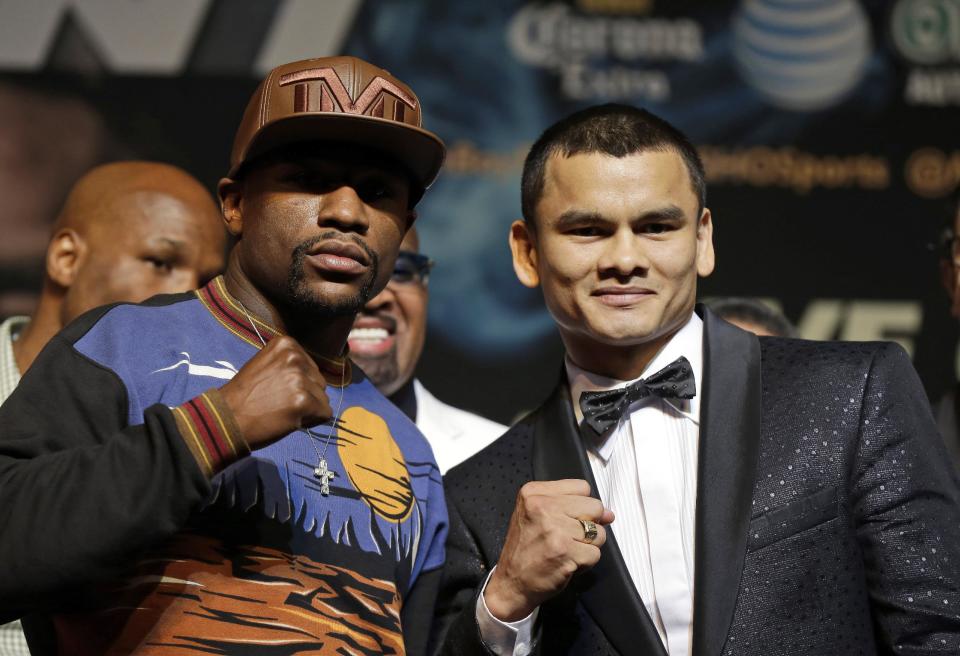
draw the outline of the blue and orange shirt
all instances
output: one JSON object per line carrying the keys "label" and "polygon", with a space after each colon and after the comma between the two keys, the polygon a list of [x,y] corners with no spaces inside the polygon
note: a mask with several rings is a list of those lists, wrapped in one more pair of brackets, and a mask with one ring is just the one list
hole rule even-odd
{"label": "blue and orange shirt", "polygon": [[[169,409],[179,436],[210,483],[206,496],[167,539],[150,546],[119,578],[89,586],[82,601],[52,615],[61,654],[130,653],[147,654],[272,653],[404,653],[402,604],[422,576],[443,566],[447,518],[440,475],[429,445],[411,421],[380,394],[362,372],[345,359],[321,361],[332,410],[339,410],[336,422],[293,433],[251,453],[217,392],[276,331],[246,314],[218,277],[198,292],[144,305],[118,305],[105,312],[71,345],[82,360],[117,382],[110,403],[126,413],[123,422],[130,426],[144,424],[146,411],[160,404]],[[321,456],[334,474],[326,496],[314,471]]]}

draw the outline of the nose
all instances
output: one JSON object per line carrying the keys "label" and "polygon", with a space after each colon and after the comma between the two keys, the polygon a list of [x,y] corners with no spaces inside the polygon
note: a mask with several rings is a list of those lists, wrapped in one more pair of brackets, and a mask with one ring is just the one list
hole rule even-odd
{"label": "nose", "polygon": [[321,197],[317,224],[321,227],[330,227],[347,232],[366,233],[369,225],[366,209],[366,205],[352,186],[345,184],[325,194]]}
{"label": "nose", "polygon": [[629,227],[619,230],[607,240],[607,246],[598,262],[601,274],[611,275],[620,278],[628,278],[634,275],[642,275],[649,267],[649,261],[645,253],[641,237],[636,235]]}

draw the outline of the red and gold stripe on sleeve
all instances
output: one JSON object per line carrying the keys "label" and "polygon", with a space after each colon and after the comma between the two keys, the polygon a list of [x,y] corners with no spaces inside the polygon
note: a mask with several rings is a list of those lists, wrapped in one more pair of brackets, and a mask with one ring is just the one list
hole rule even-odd
{"label": "red and gold stripe on sleeve", "polygon": [[227,466],[249,453],[249,447],[243,438],[231,412],[222,399],[217,389],[213,388],[179,406],[171,408],[182,437],[201,468],[209,478]]}

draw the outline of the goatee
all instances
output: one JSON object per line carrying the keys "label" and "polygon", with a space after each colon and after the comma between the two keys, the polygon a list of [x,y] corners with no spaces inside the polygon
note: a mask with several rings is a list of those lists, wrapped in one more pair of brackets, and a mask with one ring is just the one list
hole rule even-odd
{"label": "goatee", "polygon": [[353,296],[328,298],[310,291],[306,283],[305,262],[308,253],[317,243],[330,239],[345,239],[341,232],[330,231],[317,236],[298,245],[293,251],[287,279],[286,304],[296,313],[320,319],[325,319],[357,314],[373,294],[374,284],[378,277],[379,267],[379,256],[358,238],[347,238],[365,251],[370,261],[369,271],[362,281],[359,290]]}

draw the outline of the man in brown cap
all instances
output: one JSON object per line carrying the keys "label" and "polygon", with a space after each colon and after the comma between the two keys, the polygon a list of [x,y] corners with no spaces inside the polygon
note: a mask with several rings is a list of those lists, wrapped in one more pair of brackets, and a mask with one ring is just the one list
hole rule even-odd
{"label": "man in brown cap", "polygon": [[[32,316],[12,316],[0,324],[0,404],[13,392],[21,377],[46,343],[69,322],[94,307],[119,301],[138,302],[160,293],[176,293],[198,288],[223,270],[226,235],[215,202],[199,181],[181,169],[163,163],[130,161],[96,166],[73,186],[58,216],[46,252],[44,282],[37,309]],[[0,626],[0,656],[29,653],[18,623]]]}
{"label": "man in brown cap", "polygon": [[445,151],[440,139],[420,127],[420,104],[411,90],[387,72],[353,57],[335,57],[290,63],[271,71],[252,97],[236,137],[229,174],[218,187],[226,229],[237,238],[225,274],[194,293],[163,297],[141,305],[117,305],[87,314],[56,337],[35,362],[0,414],[7,438],[0,448],[0,524],[5,527],[0,556],[11,574],[0,583],[0,615],[22,615],[34,654],[170,653],[418,653],[423,651],[441,566],[447,519],[439,473],[426,439],[347,359],[345,345],[356,311],[388,282],[402,238],[415,219],[414,205],[438,173]]}

